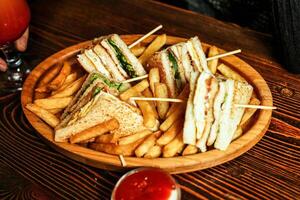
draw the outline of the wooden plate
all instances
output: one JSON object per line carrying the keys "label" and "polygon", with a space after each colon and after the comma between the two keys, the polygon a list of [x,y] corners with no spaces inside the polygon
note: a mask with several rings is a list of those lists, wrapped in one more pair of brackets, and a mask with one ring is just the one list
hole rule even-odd
{"label": "wooden plate", "polygon": [[[214,149],[204,153],[200,153],[193,155],[168,158],[160,158],[152,159],[129,157],[125,157],[128,166],[126,168],[122,167],[118,156],[108,154],[96,151],[76,145],[72,145],[67,143],[56,143],[53,139],[54,133],[52,128],[45,123],[34,114],[26,109],[25,104],[33,102],[34,91],[35,85],[46,70],[63,60],[70,59],[75,59],[75,55],[83,48],[91,44],[91,40],[67,48],[51,56],[39,64],[29,75],[24,84],[21,99],[23,110],[27,118],[31,124],[38,132],[45,141],[58,151],[75,160],[94,167],[110,170],[119,170],[143,166],[160,167],[172,173],[180,173],[193,171],[207,168],[215,166],[236,158],[247,151],[257,143],[262,137],[268,128],[271,118],[272,110],[261,110],[257,111],[256,115],[251,127],[240,137],[231,143],[229,147],[226,151],[222,151]],[[255,89],[256,94],[260,100],[262,105],[272,106],[272,96],[270,90],[265,81],[256,70],[236,56],[229,56],[221,59],[221,62],[225,63],[233,69],[237,71],[246,78]],[[124,35],[122,37],[127,44],[131,43],[142,35]],[[168,36],[167,44],[173,44],[184,41],[187,39]],[[148,44],[156,36],[151,36],[143,42]],[[210,46],[206,44],[202,45],[205,50]],[[221,53],[225,51],[220,49]]]}

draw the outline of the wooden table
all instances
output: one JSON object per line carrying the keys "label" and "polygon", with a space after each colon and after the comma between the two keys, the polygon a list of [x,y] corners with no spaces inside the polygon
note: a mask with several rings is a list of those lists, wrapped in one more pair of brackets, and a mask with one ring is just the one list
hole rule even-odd
{"label": "wooden table", "polygon": [[[238,56],[254,67],[265,78],[273,94],[274,104],[278,109],[274,111],[272,121],[268,131],[261,141],[252,149],[238,158],[222,165],[209,169],[174,176],[181,186],[183,199],[299,199],[300,193],[300,76],[288,73],[278,61],[275,54],[271,36],[243,28],[188,11],[151,1],[132,0],[128,1],[122,0],[62,0],[58,1],[46,0],[30,0],[32,14],[30,39],[25,58],[34,66],[50,55],[70,45],[102,35],[113,33],[124,34],[145,33],[160,23],[164,25],[163,32],[171,35],[187,37],[198,35],[201,40],[227,50],[241,48],[244,52]],[[64,156],[47,146],[25,119],[20,104],[20,94],[16,93],[0,97],[0,199],[12,197],[18,199],[22,198],[53,199],[109,199],[112,189],[122,173],[111,172],[93,168],[74,161]]]}

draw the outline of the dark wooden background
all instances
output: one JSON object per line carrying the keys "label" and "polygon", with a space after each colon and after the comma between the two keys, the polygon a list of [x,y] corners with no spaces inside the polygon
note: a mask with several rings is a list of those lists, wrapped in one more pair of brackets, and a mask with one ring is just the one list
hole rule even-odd
{"label": "dark wooden background", "polygon": [[[278,109],[274,111],[270,127],[263,139],[249,151],[240,157],[225,164],[209,169],[174,176],[181,186],[183,199],[300,199],[300,76],[291,74],[286,71],[276,58],[272,36],[243,28],[233,24],[226,23],[198,14],[152,1],[130,0],[29,0],[32,16],[30,28],[30,39],[28,49],[24,56],[29,62],[33,66],[52,54],[70,45],[102,35],[113,33],[124,34],[145,33],[160,24],[164,24],[163,32],[170,35],[186,37],[198,35],[203,42],[216,45],[226,50],[232,50],[241,48],[243,52],[238,56],[254,67],[266,80],[273,94],[274,104]],[[20,93],[0,96],[0,199],[109,199],[114,185],[122,174],[93,168],[69,159],[47,146],[25,119],[20,104]]]}

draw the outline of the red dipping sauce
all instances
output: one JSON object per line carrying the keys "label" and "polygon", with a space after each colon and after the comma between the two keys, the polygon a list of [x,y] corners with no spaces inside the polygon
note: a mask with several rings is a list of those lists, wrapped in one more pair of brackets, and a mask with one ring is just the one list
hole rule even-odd
{"label": "red dipping sauce", "polygon": [[122,177],[118,182],[115,187],[113,191],[111,199],[114,200],[148,200],[146,199],[153,200],[180,200],[180,189],[177,185],[176,182],[169,173],[157,168],[140,168],[131,171],[122,176]]}

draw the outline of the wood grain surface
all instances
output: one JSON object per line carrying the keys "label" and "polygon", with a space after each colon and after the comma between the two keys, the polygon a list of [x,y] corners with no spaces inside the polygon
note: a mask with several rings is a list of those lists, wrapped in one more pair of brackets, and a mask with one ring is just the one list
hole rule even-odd
{"label": "wood grain surface", "polygon": [[[30,123],[53,148],[67,156],[82,163],[95,167],[111,170],[124,170],[118,156],[108,154],[85,148],[75,144],[63,143],[58,143],[54,141],[54,130],[41,120],[36,115],[25,108],[28,103],[33,103],[35,94],[34,90],[39,80],[47,70],[54,66],[67,60],[73,62],[76,60],[76,56],[80,50],[89,46],[92,42],[83,42],[67,48],[52,55],[43,61],[33,70],[24,83],[21,98],[21,103],[25,114]],[[194,171],[211,167],[218,165],[233,159],[246,152],[260,140],[268,128],[271,118],[272,110],[259,110],[256,114],[251,123],[252,125],[243,135],[233,142],[230,145],[226,151],[221,151],[214,149],[204,153],[199,153],[194,155],[184,156],[179,156],[172,158],[163,158],[151,159],[131,157],[126,157],[127,168],[139,167],[143,166],[150,167],[159,167],[173,173],[181,173]],[[224,63],[232,69],[242,75],[253,87],[262,105],[269,106],[273,105],[271,92],[263,78],[249,65],[235,56],[228,56],[219,60]],[[143,35],[126,35],[122,37],[127,45],[132,43]],[[167,44],[172,44],[181,42],[185,40],[184,38],[175,37],[171,36],[167,36]],[[153,35],[147,39],[143,41],[146,45],[157,36]],[[203,44],[204,51],[210,46],[204,43]],[[219,49],[219,53],[224,53],[224,50]]]}
{"label": "wood grain surface", "polygon": [[[163,31],[169,34],[184,37],[199,36],[201,40],[218,46],[228,51],[241,48],[243,52],[238,56],[255,68],[267,82],[272,92],[274,105],[279,108],[273,112],[270,127],[261,141],[245,154],[225,164],[204,170],[174,176],[180,185],[182,192],[182,199],[299,199],[300,193],[300,89],[300,76],[288,73],[279,62],[275,54],[271,36],[219,21],[202,15],[172,7],[154,1],[126,0],[74,0],[70,1],[30,0],[32,15],[30,30],[30,40],[28,48],[24,55],[30,65],[34,66],[52,54],[66,47],[97,36],[112,33],[124,34],[145,33],[160,23],[164,25]],[[55,151],[43,141],[25,118],[21,107],[19,94],[12,94],[0,97],[0,157],[1,163],[0,168],[1,174],[8,174],[13,170],[20,178],[9,176],[5,182],[1,182],[0,199],[35,199],[28,196],[26,184],[17,184],[25,180],[39,187],[35,190],[50,194],[38,199],[109,199],[114,185],[123,173],[113,172],[93,168],[72,160]],[[17,191],[10,184],[19,186]]]}

